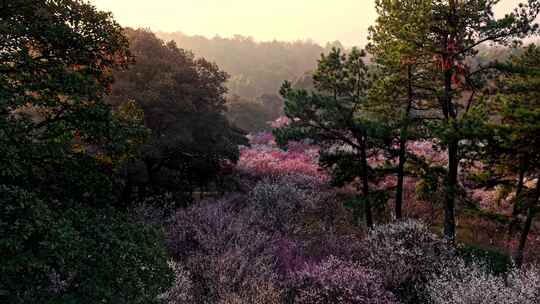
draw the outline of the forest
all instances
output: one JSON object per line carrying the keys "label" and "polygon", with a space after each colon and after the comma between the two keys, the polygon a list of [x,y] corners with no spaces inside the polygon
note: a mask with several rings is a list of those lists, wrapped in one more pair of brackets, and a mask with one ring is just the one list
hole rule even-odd
{"label": "forest", "polygon": [[156,36],[165,41],[174,41],[180,48],[192,51],[196,56],[216,63],[219,67],[230,75],[225,84],[227,90],[227,108],[226,115],[229,120],[245,131],[254,133],[272,130],[268,123],[284,115],[283,110],[284,104],[279,92],[283,80],[292,80],[296,82],[310,81],[309,76],[315,69],[320,55],[331,51],[333,47],[346,49],[339,41],[328,43],[323,47],[312,41],[304,41],[300,40],[292,42],[281,41],[257,42],[254,38],[237,35],[231,38],[224,38],[217,36],[211,39],[201,36],[190,36],[177,32],[173,33],[157,32]]}
{"label": "forest", "polygon": [[540,45],[535,44],[539,34],[540,0],[524,0],[502,16],[493,13],[500,0],[373,0],[377,17],[368,30],[366,46],[346,47],[337,41],[322,46],[313,41],[260,41],[244,36],[207,38],[120,25],[113,15],[84,0],[0,0],[0,303],[19,303],[310,304],[540,304]]}

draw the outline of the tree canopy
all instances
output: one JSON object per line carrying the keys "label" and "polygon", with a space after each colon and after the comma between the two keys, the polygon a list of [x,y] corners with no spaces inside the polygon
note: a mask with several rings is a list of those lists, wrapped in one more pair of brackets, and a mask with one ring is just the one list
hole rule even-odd
{"label": "tree canopy", "polygon": [[130,100],[135,102],[144,112],[144,123],[151,131],[150,139],[142,148],[141,161],[133,163],[126,169],[128,183],[126,193],[132,193],[137,186],[141,195],[146,189],[156,193],[167,191],[183,195],[191,193],[195,187],[205,186],[214,179],[224,164],[236,162],[239,154],[238,145],[245,142],[241,131],[230,125],[225,115],[225,99],[227,74],[219,69],[217,65],[204,59],[196,59],[191,52],[178,48],[174,42],[165,43],[148,31],[127,29],[126,34],[130,42],[130,51],[134,55],[136,63],[128,70],[115,72],[116,82],[108,99],[111,104],[118,106]]}
{"label": "tree canopy", "polygon": [[104,99],[112,84],[112,70],[124,68],[131,58],[127,40],[120,26],[106,13],[96,10],[93,6],[79,0],[45,1],[16,0],[0,2],[0,202],[1,265],[0,298],[9,303],[53,303],[66,302],[89,303],[101,302],[132,303],[151,303],[168,285],[170,277],[163,246],[151,240],[160,234],[152,228],[132,223],[119,206],[113,185],[117,166],[133,156],[134,147],[146,134],[142,121],[126,112],[127,107],[113,111]]}

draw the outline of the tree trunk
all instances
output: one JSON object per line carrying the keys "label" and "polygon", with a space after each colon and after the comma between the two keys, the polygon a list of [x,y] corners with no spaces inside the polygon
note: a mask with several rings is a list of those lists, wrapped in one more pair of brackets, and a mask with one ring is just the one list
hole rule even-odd
{"label": "tree trunk", "polygon": [[508,234],[510,238],[513,235],[515,227],[518,222],[518,216],[520,212],[520,208],[521,196],[523,191],[525,174],[527,170],[527,165],[528,163],[527,156],[525,156],[520,160],[520,165],[518,181],[515,197],[515,202],[513,208],[511,221],[509,225],[509,229]]}
{"label": "tree trunk", "polygon": [[403,192],[404,184],[404,169],[406,161],[406,153],[408,138],[409,118],[412,107],[413,100],[412,75],[412,69],[411,65],[408,65],[407,70],[408,90],[408,94],[407,107],[404,116],[402,128],[400,134],[399,160],[397,176],[397,183],[395,203],[395,212],[396,220],[402,219]]}
{"label": "tree trunk", "polygon": [[449,145],[448,150],[448,156],[449,160],[448,169],[448,178],[446,190],[445,204],[444,225],[444,236],[452,245],[455,241],[456,235],[455,212],[455,205],[456,195],[458,187],[458,169],[459,165],[458,152],[458,144],[457,140],[452,140]]}
{"label": "tree trunk", "polygon": [[[459,140],[454,136],[457,134],[451,134],[452,137],[448,144],[448,172],[445,199],[444,212],[444,237],[449,243],[454,244],[456,236],[455,211],[455,202],[458,185],[458,179],[459,157],[458,158]],[[448,66],[445,70],[444,77],[444,97],[442,107],[443,113],[447,122],[451,122],[457,118],[457,113],[453,103],[453,97],[452,78],[453,72],[452,68]],[[451,57],[447,56],[443,56],[443,64],[450,64]]]}
{"label": "tree trunk", "polygon": [[367,158],[366,137],[361,135],[361,143],[360,141],[361,149],[361,161],[362,175],[361,173],[362,181],[362,188],[363,194],[365,198],[364,203],[364,209],[366,221],[366,224],[370,229],[373,225],[373,219],[371,207],[369,188],[369,176]]}
{"label": "tree trunk", "polygon": [[403,194],[404,182],[404,167],[406,160],[405,153],[406,155],[406,141],[402,139],[400,141],[399,162],[398,166],[397,179],[397,183],[395,203],[395,214],[396,220],[400,220],[402,217]]}
{"label": "tree trunk", "polygon": [[539,176],[537,183],[536,193],[534,199],[530,203],[524,228],[521,235],[519,245],[515,255],[515,262],[518,267],[522,267],[521,266],[523,262],[524,253],[528,236],[531,229],[533,220],[538,210],[538,202],[540,199],[540,178]]}

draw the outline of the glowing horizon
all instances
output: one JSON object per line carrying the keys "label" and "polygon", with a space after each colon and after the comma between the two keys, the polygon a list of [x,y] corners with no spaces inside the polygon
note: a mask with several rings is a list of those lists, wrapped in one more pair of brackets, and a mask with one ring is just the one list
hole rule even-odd
{"label": "glowing horizon", "polygon": [[[173,32],[181,32],[188,35],[193,35],[231,37],[235,35],[249,36],[259,41],[281,40],[286,41],[311,39],[321,44],[338,40],[347,46],[366,44],[368,27],[374,23],[376,16],[373,0],[338,0],[333,2],[322,0],[281,0],[265,1],[243,0],[155,0],[151,1],[135,0],[89,0],[100,9],[112,12],[118,22],[123,26],[148,28],[154,31]],[[521,0],[502,0],[497,9],[498,14],[510,12]]]}

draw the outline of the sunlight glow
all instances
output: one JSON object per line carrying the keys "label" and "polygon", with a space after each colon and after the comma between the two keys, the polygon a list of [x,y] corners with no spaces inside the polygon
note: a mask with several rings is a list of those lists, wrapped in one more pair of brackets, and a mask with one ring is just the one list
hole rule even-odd
{"label": "sunlight glow", "polygon": [[[179,31],[191,35],[216,36],[229,37],[236,34],[253,37],[257,40],[264,41],[276,39],[283,40],[312,39],[322,44],[333,41],[338,40],[348,46],[365,44],[368,28],[374,21],[376,17],[374,6],[374,0],[338,0],[334,1],[320,0],[275,0],[271,1],[253,0],[127,0],[90,0],[100,9],[111,11],[119,22],[124,26],[149,28],[154,31],[161,31],[172,32]],[[518,4],[520,0],[502,0],[498,8],[499,13],[508,12]]]}

